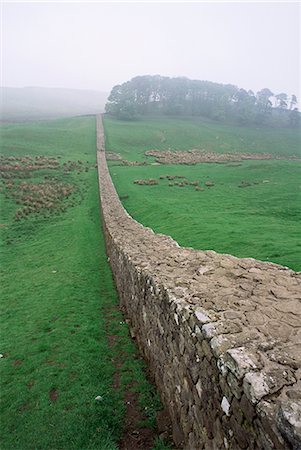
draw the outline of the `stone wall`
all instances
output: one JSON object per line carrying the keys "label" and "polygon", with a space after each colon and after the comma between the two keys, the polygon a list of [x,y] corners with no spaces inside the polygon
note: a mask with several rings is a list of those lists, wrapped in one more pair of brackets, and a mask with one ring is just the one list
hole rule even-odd
{"label": "stone wall", "polygon": [[99,117],[97,123],[98,166],[102,214],[108,255],[119,294],[121,304],[140,349],[143,353],[154,376],[164,404],[168,409],[172,420],[174,441],[178,449],[274,449],[301,448],[301,320],[300,275],[284,267],[251,259],[239,259],[232,256],[180,247],[171,237],[157,234],[132,219],[123,208],[114,189],[106,163],[102,121]]}

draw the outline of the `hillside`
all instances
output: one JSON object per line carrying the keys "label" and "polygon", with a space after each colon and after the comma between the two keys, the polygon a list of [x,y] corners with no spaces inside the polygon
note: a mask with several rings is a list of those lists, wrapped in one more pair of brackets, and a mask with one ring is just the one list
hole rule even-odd
{"label": "hillside", "polygon": [[107,93],[99,91],[56,88],[51,88],[29,87],[20,88],[0,87],[1,101],[0,119],[3,121],[13,121],[36,120],[81,115],[98,113],[103,111],[107,96]]}
{"label": "hillside", "polygon": [[[118,307],[118,300],[105,251],[105,245],[100,222],[97,172],[95,166],[95,118],[91,116],[38,122],[1,124],[1,142],[0,198],[1,210],[0,243],[1,287],[1,360],[0,369],[1,397],[0,408],[1,424],[6,431],[0,436],[2,450],[53,449],[76,450],[87,449],[118,450],[118,442],[133,431],[128,424],[127,407],[129,400],[137,407],[136,421],[129,424],[140,432],[133,435],[136,441],[146,435],[150,441],[156,437],[155,426],[156,410],[160,408],[159,398],[153,387],[147,382],[143,369],[144,365],[129,337],[128,328]],[[167,450],[160,438],[157,450]],[[140,448],[152,448],[142,443]]]}
{"label": "hillside", "polygon": [[[194,118],[155,118],[136,121],[122,121],[105,116],[106,149],[112,178],[124,206],[130,215],[144,225],[152,228],[155,232],[170,235],[182,246],[205,250],[214,250],[220,253],[229,253],[239,257],[252,257],[281,264],[296,270],[301,270],[300,261],[300,135],[297,130],[230,126]],[[197,163],[191,159],[199,154],[211,163]],[[178,163],[180,155],[183,163]]]}

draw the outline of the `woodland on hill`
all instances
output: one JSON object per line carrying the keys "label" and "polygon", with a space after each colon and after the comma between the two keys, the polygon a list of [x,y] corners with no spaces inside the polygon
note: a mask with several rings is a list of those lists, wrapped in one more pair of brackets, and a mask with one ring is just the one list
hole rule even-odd
{"label": "woodland on hill", "polygon": [[106,112],[118,118],[128,120],[136,119],[140,116],[151,115],[200,116],[223,122],[237,123],[243,125],[294,127],[300,126],[300,114],[297,107],[297,98],[295,94],[290,95],[283,93],[273,93],[269,88],[264,88],[255,93],[251,90],[246,90],[230,84],[223,84],[199,80],[191,80],[185,77],[172,78],[158,75],[153,76],[147,75],[135,77],[123,84],[114,86],[110,93],[106,107]]}

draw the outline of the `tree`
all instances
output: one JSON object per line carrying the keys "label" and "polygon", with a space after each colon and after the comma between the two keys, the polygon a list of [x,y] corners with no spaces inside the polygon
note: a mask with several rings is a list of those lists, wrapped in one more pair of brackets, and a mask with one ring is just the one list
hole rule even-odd
{"label": "tree", "polygon": [[293,94],[290,100],[290,106],[291,116],[289,116],[287,94],[283,93],[275,95],[275,108],[271,100],[274,94],[267,88],[258,91],[256,95],[250,90],[240,89],[236,86],[229,84],[223,84],[202,80],[191,80],[185,77],[176,77],[172,78],[159,75],[136,76],[123,84],[114,86],[109,96],[106,106],[106,112],[119,118],[129,120],[134,119],[141,115],[153,114],[184,115],[203,116],[215,120],[236,122],[240,124],[252,124],[276,126],[296,126],[299,122],[299,113],[296,109],[297,99]]}
{"label": "tree", "polygon": [[137,107],[135,97],[130,85],[130,82],[126,82],[125,84],[119,85],[114,86],[108,98],[108,102],[105,107],[105,111],[110,114],[114,115],[120,119],[131,120],[137,117]]}
{"label": "tree", "polygon": [[294,109],[290,111],[289,116],[289,122],[290,126],[294,128],[300,126],[301,118],[300,111],[299,113],[298,108],[294,108]]}
{"label": "tree", "polygon": [[283,93],[282,93],[275,95],[276,103],[276,107],[280,108],[281,109],[287,109],[288,104],[287,103],[288,98],[287,94]]}
{"label": "tree", "polygon": [[233,98],[236,115],[239,123],[244,124],[250,123],[253,121],[255,100],[256,101],[253,91],[248,91],[248,92],[244,89],[239,89],[235,94]]}
{"label": "tree", "polygon": [[292,94],[290,102],[290,110],[292,110],[296,105],[298,101],[296,95]]}
{"label": "tree", "polygon": [[257,93],[257,104],[262,107],[263,107],[264,111],[267,111],[271,106],[272,108],[272,103],[270,100],[270,99],[273,95],[273,94],[268,88],[264,88],[258,92]]}

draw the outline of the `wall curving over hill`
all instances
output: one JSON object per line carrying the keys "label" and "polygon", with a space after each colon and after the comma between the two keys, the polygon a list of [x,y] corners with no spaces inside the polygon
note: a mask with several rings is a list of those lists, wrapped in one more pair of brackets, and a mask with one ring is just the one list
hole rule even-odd
{"label": "wall curving over hill", "polygon": [[157,234],[132,219],[122,207],[115,190],[106,164],[104,138],[101,115],[97,119],[97,154],[102,214],[108,255],[118,290],[121,304],[140,349],[148,362],[165,405],[168,409],[173,423],[173,433],[176,446],[188,449],[301,449],[301,275],[284,267],[251,259],[239,259],[232,256],[180,247],[170,237]]}

